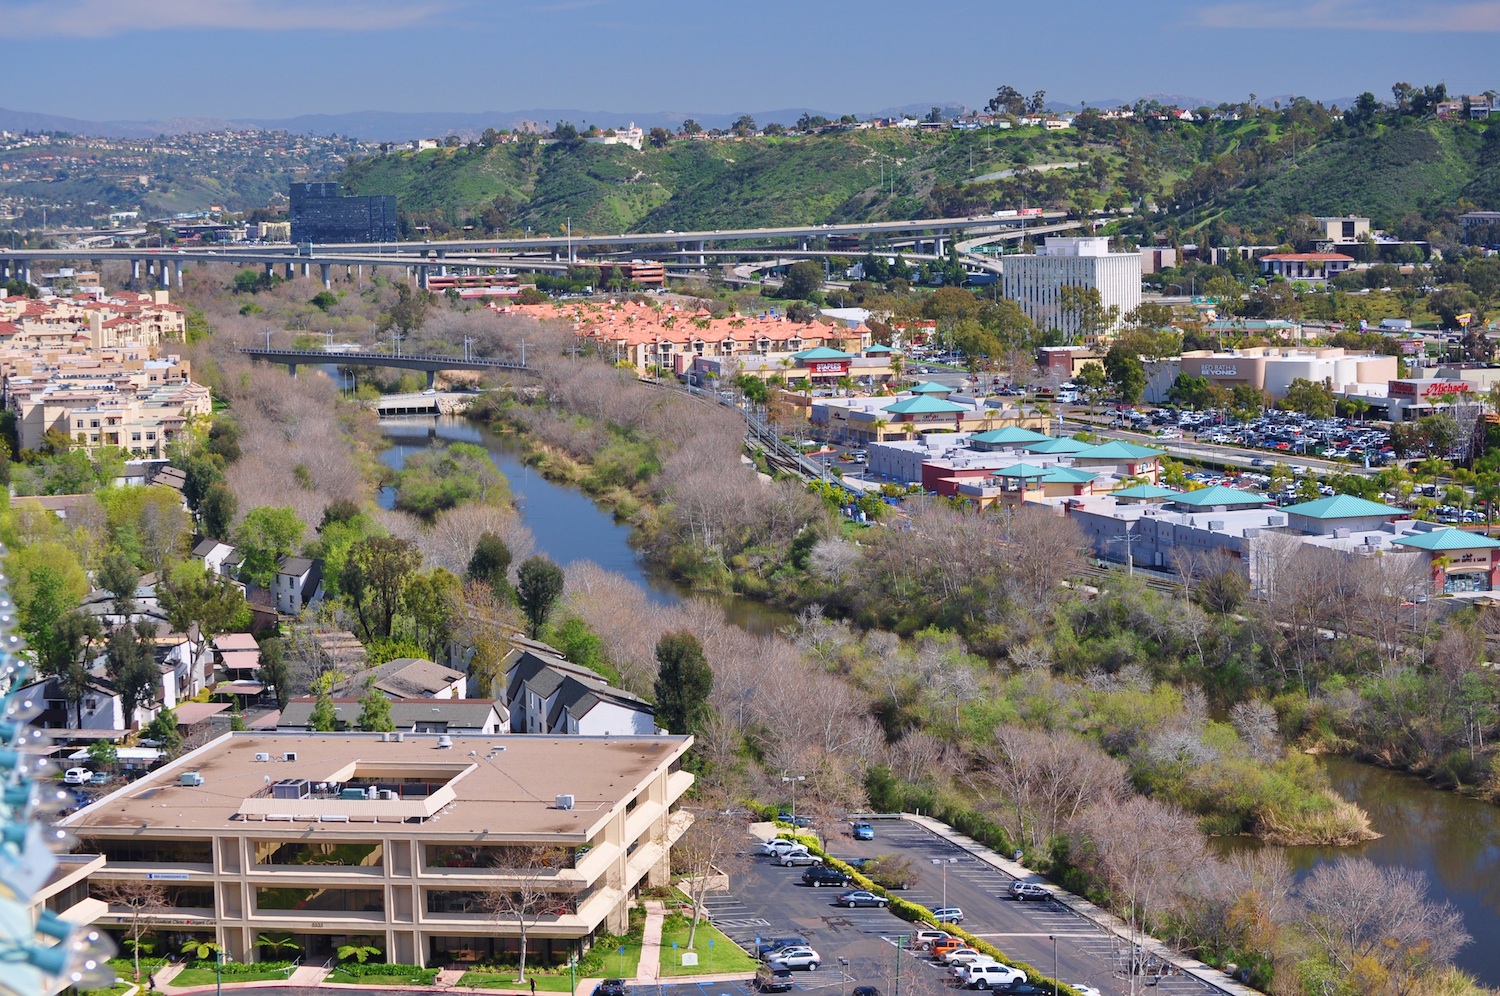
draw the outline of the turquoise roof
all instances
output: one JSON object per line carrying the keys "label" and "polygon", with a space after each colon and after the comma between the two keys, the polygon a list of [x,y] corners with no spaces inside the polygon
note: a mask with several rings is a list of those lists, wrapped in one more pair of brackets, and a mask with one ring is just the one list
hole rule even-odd
{"label": "turquoise roof", "polygon": [[1207,508],[1219,506],[1264,505],[1270,500],[1264,496],[1220,485],[1215,485],[1209,487],[1177,494],[1170,500],[1176,504],[1199,508]]}
{"label": "turquoise roof", "polygon": [[902,400],[885,407],[883,411],[899,414],[957,413],[972,410],[965,406],[944,400],[923,395]]}
{"label": "turquoise roof", "polygon": [[1047,474],[1042,478],[1044,483],[1089,483],[1099,476],[1095,471],[1069,467],[1057,466],[1049,469]]}
{"label": "turquoise roof", "polygon": [[1450,527],[1446,527],[1400,537],[1393,540],[1393,543],[1432,552],[1494,548],[1500,547],[1500,541],[1480,534]]}
{"label": "turquoise roof", "polygon": [[1151,500],[1176,496],[1182,493],[1173,489],[1150,484],[1139,484],[1131,487],[1112,492],[1112,497],[1140,500]]}
{"label": "turquoise roof", "polygon": [[916,394],[952,394],[957,388],[950,387],[934,382],[928,381],[906,389],[909,393]]}
{"label": "turquoise roof", "polygon": [[792,359],[801,360],[820,360],[853,359],[853,354],[820,346],[794,354]]}
{"label": "turquoise roof", "polygon": [[1119,440],[1115,440],[1079,451],[1074,456],[1078,459],[1125,460],[1132,459],[1142,459],[1162,456],[1162,451]]}
{"label": "turquoise roof", "polygon": [[894,348],[881,344],[875,344],[863,351],[866,353],[890,353],[895,352]]}
{"label": "turquoise roof", "polygon": [[1008,467],[994,471],[993,476],[1000,477],[1023,478],[1043,478],[1055,468],[1045,468],[1025,463],[1019,463]]}
{"label": "turquoise roof", "polygon": [[1288,514],[1323,520],[1346,518],[1400,516],[1406,514],[1404,510],[1351,495],[1342,494],[1287,506],[1283,510]]}
{"label": "turquoise roof", "polygon": [[1070,437],[1044,437],[1041,441],[1024,445],[1022,448],[1034,453],[1045,454],[1075,454],[1093,448],[1093,445]]}
{"label": "turquoise roof", "polygon": [[1010,426],[977,433],[970,437],[972,441],[990,444],[1023,444],[1047,440],[1049,437],[1025,428]]}

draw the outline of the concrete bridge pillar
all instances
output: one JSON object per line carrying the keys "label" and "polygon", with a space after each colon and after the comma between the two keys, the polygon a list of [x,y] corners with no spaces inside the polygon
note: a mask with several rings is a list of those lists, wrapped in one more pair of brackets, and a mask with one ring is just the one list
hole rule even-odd
{"label": "concrete bridge pillar", "polygon": [[706,265],[706,257],[705,252],[706,246],[706,242],[700,240],[696,245],[696,250],[698,253],[698,266],[702,267]]}
{"label": "concrete bridge pillar", "polygon": [[551,253],[551,258],[553,262],[561,261],[561,251],[557,248],[553,246]]}
{"label": "concrete bridge pillar", "polygon": [[418,266],[418,283],[421,289],[427,290],[429,286],[429,268],[425,265]]}
{"label": "concrete bridge pillar", "polygon": [[301,264],[301,276],[305,279],[310,278],[310,264],[306,262]]}
{"label": "concrete bridge pillar", "polygon": [[265,271],[265,275],[268,279],[274,275],[274,264],[270,262],[264,263]]}
{"label": "concrete bridge pillar", "polygon": [[946,238],[940,237],[934,241],[935,250],[935,254],[940,256],[946,254]]}
{"label": "concrete bridge pillar", "polygon": [[331,290],[331,264],[325,263],[320,264],[321,279],[324,289]]}
{"label": "concrete bridge pillar", "polygon": [[169,290],[171,286],[171,272],[167,260],[164,259],[159,261],[158,272],[158,285],[161,290]]}
{"label": "concrete bridge pillar", "polygon": [[427,388],[431,389],[435,388],[436,370],[427,371]]}
{"label": "concrete bridge pillar", "polygon": [[799,246],[799,250],[803,252],[808,252],[810,244],[809,240],[804,238],[805,239],[800,240]]}
{"label": "concrete bridge pillar", "polygon": [[291,377],[295,379],[297,377],[298,365],[294,363],[289,364],[289,373]]}
{"label": "concrete bridge pillar", "polygon": [[23,260],[21,263],[21,281],[28,284],[32,283],[31,264],[31,260]]}
{"label": "concrete bridge pillar", "polygon": [[173,267],[176,285],[180,292],[183,288],[183,264],[180,260],[175,262]]}
{"label": "concrete bridge pillar", "polygon": [[284,268],[284,276],[287,281],[295,280],[295,264],[292,262],[286,262]]}

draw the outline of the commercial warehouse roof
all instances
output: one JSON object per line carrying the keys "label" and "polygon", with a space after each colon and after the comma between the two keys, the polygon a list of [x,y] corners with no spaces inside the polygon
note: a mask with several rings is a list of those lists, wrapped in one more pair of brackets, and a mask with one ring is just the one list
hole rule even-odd
{"label": "commercial warehouse roof", "polygon": [[1284,507],[1283,511],[1288,514],[1323,520],[1346,518],[1357,518],[1383,516],[1402,516],[1407,514],[1404,510],[1351,495],[1340,494]]}
{"label": "commercial warehouse roof", "polygon": [[1114,440],[1109,442],[1081,450],[1074,454],[1076,459],[1120,460],[1141,459],[1163,456],[1163,451],[1118,440]]}
{"label": "commercial warehouse roof", "polygon": [[1249,506],[1264,506],[1269,500],[1265,496],[1221,485],[1216,485],[1204,488],[1175,494],[1170,500],[1174,504],[1197,508]]}
{"label": "commercial warehouse roof", "polygon": [[1494,548],[1500,547],[1500,541],[1483,535],[1451,527],[1423,531],[1394,539],[1392,543],[1432,552],[1438,552]]}
{"label": "commercial warehouse roof", "polygon": [[1140,484],[1112,492],[1112,497],[1145,501],[1175,497],[1183,493],[1173,489],[1150,484]]}
{"label": "commercial warehouse roof", "polygon": [[[690,737],[658,736],[609,737],[559,736],[452,736],[443,748],[437,735],[406,734],[402,741],[386,741],[378,734],[344,733],[293,734],[244,732],[225,735],[66,818],[65,824],[85,837],[90,829],[138,832],[143,826],[162,834],[185,830],[255,833],[336,834],[390,832],[392,813],[428,802],[442,806],[435,815],[419,825],[424,836],[443,837],[486,834],[498,844],[508,835],[565,835],[585,840],[651,777],[675,762],[692,742]],[[317,784],[359,781],[442,783],[427,797],[392,801],[271,799],[269,784],[301,779]],[[574,795],[574,809],[557,809],[558,794]],[[183,774],[200,775],[202,785],[181,785]],[[265,818],[240,816],[241,810],[266,810]]]}
{"label": "commercial warehouse roof", "polygon": [[918,414],[953,413],[973,411],[972,408],[949,401],[926,395],[921,395],[890,404],[881,410],[897,414]]}
{"label": "commercial warehouse roof", "polygon": [[970,437],[972,441],[994,445],[1017,445],[1024,446],[1029,443],[1041,442],[1050,438],[1043,434],[1017,426],[1011,426],[977,433]]}
{"label": "commercial warehouse roof", "polygon": [[1030,443],[1024,443],[1021,448],[1033,453],[1042,454],[1057,454],[1064,455],[1075,454],[1093,448],[1092,444],[1068,437],[1042,437],[1041,441]]}

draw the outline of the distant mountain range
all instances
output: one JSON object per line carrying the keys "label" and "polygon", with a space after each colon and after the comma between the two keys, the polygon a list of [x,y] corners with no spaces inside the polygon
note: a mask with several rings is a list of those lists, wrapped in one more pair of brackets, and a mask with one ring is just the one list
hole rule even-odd
{"label": "distant mountain range", "polygon": [[[642,128],[678,126],[690,117],[706,128],[729,128],[742,114],[681,111],[613,111],[545,108],[486,112],[400,112],[372,111],[304,115],[288,118],[175,118],[147,121],[93,121],[57,115],[0,108],[0,131],[58,131],[82,135],[121,138],[144,138],[250,128],[299,134],[341,135],[366,141],[397,142],[456,134],[465,139],[479,136],[486,128],[513,129],[535,126],[547,129],[559,122],[606,127],[622,126],[632,121]],[[967,106],[949,101],[915,103],[856,113],[861,117],[926,114],[934,105],[951,115]],[[761,125],[775,121],[790,126],[805,113],[833,118],[845,113],[799,107],[747,112]],[[1049,100],[1048,111],[1075,111],[1084,106],[1106,108],[1135,102],[1118,97],[1072,103]],[[1149,94],[1139,98],[1193,108],[1218,102],[1199,97],[1179,94]],[[1332,102],[1346,107],[1353,98],[1339,98]],[[1260,97],[1263,104],[1291,98]]]}

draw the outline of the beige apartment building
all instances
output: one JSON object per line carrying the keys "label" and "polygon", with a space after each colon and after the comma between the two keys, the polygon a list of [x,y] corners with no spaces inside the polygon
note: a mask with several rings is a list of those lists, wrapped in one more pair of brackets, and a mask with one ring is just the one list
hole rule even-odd
{"label": "beige apartment building", "polygon": [[[470,963],[514,953],[521,929],[514,918],[485,912],[494,894],[526,888],[545,893],[547,901],[528,923],[528,962],[557,963],[603,934],[626,931],[628,902],[639,888],[668,882],[669,851],[691,821],[678,804],[694,780],[680,765],[692,739],[672,736],[486,736],[342,733],[228,733],[63,820],[87,852],[105,855],[108,863],[90,879],[94,895],[105,895],[111,882],[164,884],[170,908],[151,919],[172,950],[189,937],[213,939],[238,961],[271,957],[259,938],[291,936],[306,963],[321,963],[353,938],[370,938],[386,961],[420,965]],[[132,921],[125,907],[113,907],[97,922],[118,931]],[[547,848],[546,861],[537,862],[536,848]]]}

